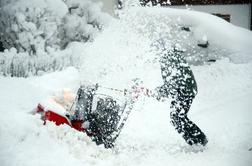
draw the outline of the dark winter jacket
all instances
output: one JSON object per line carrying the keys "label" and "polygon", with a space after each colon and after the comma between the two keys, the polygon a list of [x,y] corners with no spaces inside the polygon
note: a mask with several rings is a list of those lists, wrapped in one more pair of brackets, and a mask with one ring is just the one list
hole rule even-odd
{"label": "dark winter jacket", "polygon": [[164,85],[160,87],[159,92],[162,97],[166,97],[171,96],[178,95],[195,97],[197,93],[197,86],[193,73],[185,59],[182,52],[175,49],[171,50],[167,50],[163,51],[160,55],[160,58],[161,72],[164,83]]}

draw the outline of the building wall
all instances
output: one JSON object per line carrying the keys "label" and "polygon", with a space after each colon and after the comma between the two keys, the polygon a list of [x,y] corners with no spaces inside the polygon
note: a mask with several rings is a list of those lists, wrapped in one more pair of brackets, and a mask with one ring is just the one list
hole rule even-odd
{"label": "building wall", "polygon": [[[251,5],[249,4],[242,4],[238,5],[199,5],[187,6],[192,9],[192,10],[205,12],[210,13],[231,14],[230,15],[231,17],[230,22],[235,25],[240,26],[247,29],[250,29],[251,23]],[[171,6],[169,7],[176,8],[180,8],[184,9],[187,7],[183,6]]]}

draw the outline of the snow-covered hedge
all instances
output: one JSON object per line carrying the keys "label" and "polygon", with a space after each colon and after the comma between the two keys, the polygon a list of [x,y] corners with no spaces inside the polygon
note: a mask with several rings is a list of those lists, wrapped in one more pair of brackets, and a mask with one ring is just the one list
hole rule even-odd
{"label": "snow-covered hedge", "polygon": [[45,52],[40,53],[38,56],[30,56],[28,52],[20,52],[18,53],[16,49],[12,48],[8,50],[7,49],[3,52],[0,52],[0,75],[6,76],[17,77],[26,77],[36,75],[41,75],[45,73],[46,72],[50,72],[58,70],[62,70],[68,66],[74,66],[78,67],[79,65],[80,58],[80,54],[76,54],[74,49],[75,49],[74,45],[73,47],[68,47],[67,49],[63,50],[53,51],[49,54]]}
{"label": "snow-covered hedge", "polygon": [[[42,67],[44,71],[53,70],[45,66],[51,65],[53,69],[58,69],[58,67],[53,67],[55,60],[61,62],[56,58],[62,58],[62,56],[56,57],[50,52],[54,52],[57,50],[62,50],[66,48],[68,44],[74,41],[85,42],[93,40],[95,35],[101,30],[109,17],[109,16],[101,12],[101,5],[88,0],[14,0],[1,0],[0,6],[1,10],[0,15],[0,39],[4,47],[8,49],[14,47],[17,52],[18,53],[12,54],[16,59],[11,61],[13,66],[19,65],[20,61],[31,61],[32,60],[25,60],[22,58],[29,58],[34,61],[33,70],[29,67],[24,68],[27,74],[31,69],[33,74],[37,74],[36,71],[41,69],[41,65],[46,61],[47,63]],[[4,63],[5,68],[11,68],[10,63],[9,64],[5,58],[11,59],[4,54],[0,54],[1,58]],[[3,73],[8,75],[9,72],[13,72],[11,76],[25,76],[26,74],[10,71],[6,73],[2,71]],[[41,63],[40,59],[47,59]],[[16,63],[17,58],[21,60]]]}

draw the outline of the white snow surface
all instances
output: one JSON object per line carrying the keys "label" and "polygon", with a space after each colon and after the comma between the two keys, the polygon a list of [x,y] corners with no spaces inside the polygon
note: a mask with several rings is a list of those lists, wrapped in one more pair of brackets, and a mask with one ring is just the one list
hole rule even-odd
{"label": "white snow surface", "polygon": [[[137,10],[129,16],[125,15],[121,21],[114,20],[108,28],[92,43],[86,45],[75,43],[69,47],[76,48],[76,54],[83,55],[82,68],[78,69],[71,67],[59,72],[52,73],[37,77],[21,78],[0,77],[0,114],[0,148],[0,166],[14,166],[18,165],[29,166],[53,166],[57,165],[66,166],[73,165],[77,166],[86,165],[118,166],[137,165],[143,166],[162,165],[183,166],[181,165],[206,166],[249,166],[252,162],[252,123],[251,119],[252,97],[252,62],[248,60],[251,55],[247,53],[251,51],[250,43],[245,43],[250,40],[251,32],[233,26],[208,15],[210,23],[196,19],[196,14],[203,18],[204,14],[180,10],[165,11],[154,8],[152,13],[146,9]],[[166,28],[166,24],[158,26],[143,26],[150,28],[145,31],[141,26],[146,25],[145,21],[137,18],[142,12],[150,13],[155,18],[157,13],[162,18],[162,13],[170,14],[172,19],[179,20],[188,20],[188,24],[196,28],[206,27],[207,31],[202,33],[200,39],[204,38],[214,42],[219,34],[220,40],[229,39],[219,45],[237,54],[240,59],[244,58],[246,63],[234,63],[227,58],[223,58],[215,63],[192,67],[198,86],[199,91],[188,115],[207,135],[209,142],[205,148],[199,147],[192,147],[186,144],[181,135],[178,134],[170,123],[169,111],[169,100],[160,102],[152,98],[140,98],[134,107],[113,149],[106,149],[102,146],[98,146],[84,133],[78,132],[66,125],[56,126],[50,121],[44,126],[39,114],[34,115],[30,113],[37,105],[41,101],[66,88],[76,92],[81,83],[97,83],[110,87],[122,89],[129,87],[132,78],[140,78],[146,87],[152,89],[162,84],[159,66],[157,58],[150,49],[151,43],[160,35],[155,33]],[[215,25],[209,33],[211,23],[215,24],[221,23],[220,30]],[[147,34],[153,27],[162,28],[152,32],[155,34]],[[133,16],[137,19],[130,24],[127,19]],[[232,34],[232,39],[226,38],[225,34]],[[225,28],[231,31],[224,33]],[[234,38],[242,43],[239,44]]]}
{"label": "white snow surface", "polygon": [[1,91],[0,102],[1,120],[0,131],[1,135],[0,140],[0,156],[1,166],[12,166],[21,164],[25,166],[34,165],[46,165],[50,166],[55,165],[131,165],[171,165],[175,166],[184,165],[192,165],[197,166],[202,164],[212,166],[249,166],[252,161],[251,154],[252,142],[252,123],[251,119],[252,115],[251,111],[252,105],[251,101],[252,97],[252,64],[232,64],[225,59],[214,64],[205,66],[193,67],[194,72],[199,86],[199,93],[196,98],[189,113],[189,117],[202,128],[208,137],[209,143],[203,151],[199,151],[196,147],[191,147],[185,143],[181,136],[176,132],[169,122],[169,101],[159,102],[150,98],[141,99],[134,108],[122,132],[117,141],[114,149],[106,149],[102,146],[96,146],[85,133],[78,132],[66,125],[58,126],[48,122],[44,127],[39,115],[33,115],[29,113],[37,104],[40,101],[64,87],[74,90],[78,89],[80,79],[78,71],[73,68],[69,68],[61,72],[57,72],[38,77],[33,77],[25,79],[19,78],[10,78],[0,77],[0,87]]}

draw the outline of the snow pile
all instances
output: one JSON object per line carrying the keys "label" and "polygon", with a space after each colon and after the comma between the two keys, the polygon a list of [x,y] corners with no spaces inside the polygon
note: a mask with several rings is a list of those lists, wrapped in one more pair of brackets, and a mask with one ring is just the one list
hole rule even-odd
{"label": "snow pile", "polygon": [[[61,72],[57,72],[45,75],[41,77],[19,78],[11,78],[1,77],[0,86],[2,94],[0,98],[1,102],[0,109],[2,114],[1,119],[2,124],[0,128],[1,135],[0,140],[1,149],[0,156],[1,165],[6,166],[16,165],[21,162],[24,165],[53,165],[57,164],[64,165],[134,165],[154,165],[152,164],[164,165],[168,163],[175,166],[184,165],[202,165],[202,161],[207,165],[216,166],[221,165],[233,166],[237,165],[246,166],[250,165],[251,161],[251,151],[248,150],[252,147],[251,141],[252,137],[251,109],[252,89],[251,83],[252,79],[252,64],[233,64],[226,60],[223,60],[211,65],[192,67],[199,87],[199,93],[194,102],[189,115],[206,133],[210,142],[204,150],[191,147],[185,143],[181,136],[176,132],[169,122],[169,102],[159,102],[154,99],[148,98],[142,98],[135,106],[122,132],[117,141],[115,149],[105,150],[102,146],[97,146],[83,133],[78,132],[65,125],[57,127],[52,123],[48,123],[44,126],[38,115],[32,115],[28,112],[32,110],[37,103],[48,96],[64,88],[68,88],[76,91],[79,85],[80,77],[76,69],[70,68]],[[152,73],[151,76],[156,77]]]}
{"label": "snow pile", "polygon": [[[175,45],[177,43],[185,49],[188,60],[193,62],[197,58],[196,64],[203,60],[204,61],[211,59],[219,59],[221,54],[229,57],[232,61],[240,63],[251,59],[252,35],[250,31],[233,25],[224,20],[210,14],[187,10],[175,9],[168,8],[150,7],[141,8],[137,7],[131,7],[122,12],[124,19],[128,19],[129,25],[135,26],[143,35],[156,36],[156,38],[160,36],[163,37],[167,36],[167,39],[172,41]],[[197,44],[208,41],[209,45],[207,49],[198,48]],[[181,29],[187,30],[182,32]]]}

